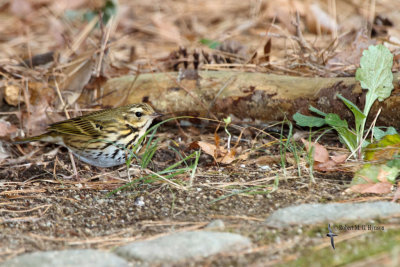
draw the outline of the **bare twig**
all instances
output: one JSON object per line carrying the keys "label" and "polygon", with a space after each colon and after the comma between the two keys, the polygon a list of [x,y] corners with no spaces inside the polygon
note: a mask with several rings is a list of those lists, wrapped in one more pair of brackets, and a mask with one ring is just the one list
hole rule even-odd
{"label": "bare twig", "polygon": [[[68,119],[71,118],[66,110],[66,108],[67,108],[60,91],[57,81],[55,79],[55,85],[57,93],[58,96],[60,101],[62,104],[64,111],[65,114]],[[78,173],[74,159],[74,157],[71,151],[69,149],[68,152],[71,162],[73,169],[74,175],[76,179],[79,179]]]}

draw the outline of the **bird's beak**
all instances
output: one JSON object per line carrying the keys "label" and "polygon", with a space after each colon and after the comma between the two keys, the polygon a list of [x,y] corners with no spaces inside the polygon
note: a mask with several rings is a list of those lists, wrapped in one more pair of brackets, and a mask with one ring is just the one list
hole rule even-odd
{"label": "bird's beak", "polygon": [[155,118],[163,116],[165,114],[154,112],[156,113],[151,114],[150,116],[153,118]]}

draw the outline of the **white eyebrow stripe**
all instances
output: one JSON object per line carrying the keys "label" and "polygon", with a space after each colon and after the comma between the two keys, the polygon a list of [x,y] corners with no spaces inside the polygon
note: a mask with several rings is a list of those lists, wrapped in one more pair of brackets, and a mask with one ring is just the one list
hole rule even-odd
{"label": "white eyebrow stripe", "polygon": [[143,109],[142,108],[134,107],[130,109],[131,112],[135,112],[140,111],[138,112],[143,112]]}

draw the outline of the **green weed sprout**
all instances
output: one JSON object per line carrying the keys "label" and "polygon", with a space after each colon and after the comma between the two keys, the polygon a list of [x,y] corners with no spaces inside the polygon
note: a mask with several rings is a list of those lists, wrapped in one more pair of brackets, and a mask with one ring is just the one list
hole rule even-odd
{"label": "green weed sprout", "polygon": [[362,159],[362,148],[369,144],[366,140],[366,136],[364,136],[366,121],[373,103],[377,100],[382,101],[389,97],[393,88],[393,75],[391,71],[393,63],[393,57],[388,48],[382,45],[372,46],[363,51],[363,55],[360,61],[360,67],[356,72],[356,80],[360,81],[361,87],[367,90],[365,106],[363,112],[353,103],[338,93],[337,97],[341,99],[346,106],[351,110],[355,118],[355,129],[349,128],[347,121],[340,118],[337,114],[331,113],[327,114],[310,105],[309,110],[321,116],[322,117],[308,116],[296,113],[293,117],[297,124],[304,127],[320,127],[326,124],[336,130],[339,136],[341,142],[345,144],[355,157]]}

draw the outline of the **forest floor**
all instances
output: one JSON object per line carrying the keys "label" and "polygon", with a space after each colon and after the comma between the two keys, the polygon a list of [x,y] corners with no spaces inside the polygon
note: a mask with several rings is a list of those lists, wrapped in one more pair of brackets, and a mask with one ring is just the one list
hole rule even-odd
{"label": "forest floor", "polygon": [[[367,222],[387,226],[390,236],[378,231],[351,236],[349,230],[340,234],[346,236],[336,245],[351,251],[363,250],[358,258],[350,256],[336,259],[327,236],[327,224],[304,225],[300,222],[284,229],[269,228],[264,221],[275,211],[285,207],[309,203],[353,203],[393,199],[394,194],[358,194],[348,190],[354,174],[354,161],[330,171],[312,169],[312,162],[297,134],[307,139],[308,132],[290,128],[291,122],[234,121],[236,127],[228,127],[232,141],[224,129],[224,120],[209,122],[190,120],[164,124],[157,129],[158,147],[149,165],[142,169],[133,161],[128,174],[126,165],[102,170],[75,160],[79,176],[75,177],[67,150],[51,144],[37,143],[26,145],[14,145],[10,142],[17,137],[42,133],[50,123],[102,108],[100,87],[110,78],[141,73],[178,71],[186,68],[198,70],[240,70],[246,64],[246,71],[310,77],[354,77],[363,49],[370,45],[385,41],[395,55],[399,50],[400,32],[395,26],[400,24],[399,8],[393,8],[391,1],[380,1],[374,6],[351,1],[316,1],[311,5],[302,1],[280,1],[279,5],[264,1],[160,1],[107,1],[109,6],[104,6],[104,1],[75,0],[71,1],[29,0],[2,1],[0,5],[1,33],[0,48],[0,138],[0,257],[1,261],[29,252],[89,248],[108,250],[138,240],[146,240],[176,232],[203,229],[213,221],[222,220],[224,224],[218,230],[247,236],[253,244],[251,249],[196,259],[191,265],[247,266],[251,265],[300,264],[322,266],[328,262],[339,265],[348,264],[378,265],[394,263],[399,246],[388,248],[384,245],[400,238],[398,216]],[[330,151],[347,151],[337,136],[331,131],[318,141]],[[185,168],[181,173],[166,178],[159,173],[190,155],[196,155],[173,168]],[[218,148],[228,149],[228,144],[233,146],[236,158],[223,163]],[[112,20],[97,16],[99,11],[117,16]],[[80,64],[89,58],[95,59],[93,64]],[[99,26],[88,18],[104,20]],[[206,150],[212,146],[217,147],[215,154]],[[192,64],[201,50],[198,64]],[[85,102],[88,96],[98,101]],[[53,82],[64,75],[64,81]]]}

